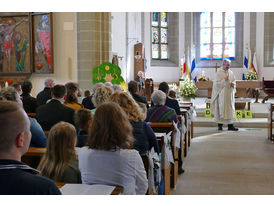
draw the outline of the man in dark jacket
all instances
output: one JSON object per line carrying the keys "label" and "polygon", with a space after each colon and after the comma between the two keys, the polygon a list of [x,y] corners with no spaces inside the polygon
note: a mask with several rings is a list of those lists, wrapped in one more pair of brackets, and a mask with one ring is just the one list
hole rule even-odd
{"label": "man in dark jacket", "polygon": [[159,84],[159,88],[158,89],[162,91],[166,94],[166,101],[165,105],[175,110],[175,111],[177,115],[181,115],[181,113],[178,101],[175,99],[170,98],[168,95],[169,89],[169,84],[168,86],[167,82],[162,82]]}
{"label": "man in dark jacket", "polygon": [[37,98],[37,104],[38,106],[46,104],[49,99],[51,99],[51,88],[53,88],[55,84],[53,79],[49,78],[47,78],[44,83],[45,85],[45,86],[44,90],[38,93]]}
{"label": "man in dark jacket", "polygon": [[26,153],[30,143],[31,138],[30,127],[30,123],[27,115],[19,104],[15,102],[9,101],[0,101],[0,132],[1,130],[0,141],[0,195],[54,195],[61,194],[59,190],[53,181],[47,178],[36,175],[40,172],[21,162],[21,158],[24,153]]}
{"label": "man in dark jacket", "polygon": [[40,124],[42,126],[43,130],[50,130],[51,127],[57,123],[61,121],[64,121],[69,123],[74,124],[73,118],[74,116],[74,110],[64,105],[63,104],[65,100],[66,89],[64,85],[57,85],[52,88],[52,99],[48,103],[37,108],[36,116],[37,120]]}
{"label": "man in dark jacket", "polygon": [[142,103],[146,105],[148,109],[148,107],[149,107],[147,102],[147,98],[145,96],[141,96],[139,93],[138,84],[138,82],[134,81],[130,81],[128,84],[128,90],[132,96],[134,100],[138,103]]}
{"label": "man in dark jacket", "polygon": [[31,81],[27,80],[26,80],[22,83],[21,88],[22,86],[22,93],[21,97],[23,104],[24,109],[26,113],[36,113],[37,103],[37,102],[36,98],[32,97],[30,94],[32,88],[32,84]]}

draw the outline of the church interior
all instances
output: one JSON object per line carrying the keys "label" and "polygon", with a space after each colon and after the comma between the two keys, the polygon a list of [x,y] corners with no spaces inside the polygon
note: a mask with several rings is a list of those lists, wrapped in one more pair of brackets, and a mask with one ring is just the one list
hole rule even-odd
{"label": "church interior", "polygon": [[[272,173],[274,169],[274,136],[272,132],[274,101],[274,22],[274,12],[0,12],[0,92],[16,84],[21,84],[27,80],[32,84],[30,94],[34,99],[43,90],[48,79],[53,79],[56,85],[66,85],[71,82],[77,84],[78,95],[77,102],[83,109],[84,92],[89,89],[91,96],[95,96],[94,86],[100,83],[120,86],[122,92],[130,91],[130,81],[138,81],[138,94],[146,98],[147,105],[138,109],[148,115],[154,102],[153,93],[160,90],[162,82],[166,82],[170,93],[164,94],[178,101],[180,115],[176,115],[176,123],[166,122],[154,122],[150,119],[144,120],[156,137],[161,155],[154,151],[144,158],[141,154],[146,172],[148,184],[145,195],[274,195],[274,178]],[[224,68],[224,59],[229,59],[231,72],[234,76],[233,96],[231,102],[233,110],[234,121],[232,125],[235,130],[229,128],[230,122],[218,129],[216,118],[211,108],[213,108],[216,74]],[[35,169],[42,170],[41,161],[42,156],[47,154],[48,146],[30,147],[22,157],[22,161]],[[60,181],[54,181],[63,194],[81,194],[81,187],[65,187],[67,183]],[[38,106],[33,112],[25,112],[40,123],[48,139],[54,134],[51,130],[56,127],[47,128],[39,121]],[[115,185],[108,194],[123,194],[124,185]],[[79,153],[79,163],[80,171],[86,167],[80,161],[84,152]],[[100,105],[92,115],[94,121],[99,115]],[[89,173],[82,173],[83,185]],[[172,97],[171,89],[174,93]]]}

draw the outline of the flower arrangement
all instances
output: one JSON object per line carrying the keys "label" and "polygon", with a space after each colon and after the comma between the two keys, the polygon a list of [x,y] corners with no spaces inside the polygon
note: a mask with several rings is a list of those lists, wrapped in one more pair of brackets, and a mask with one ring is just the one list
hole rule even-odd
{"label": "flower arrangement", "polygon": [[195,98],[197,94],[197,90],[198,90],[195,84],[192,80],[190,80],[188,76],[186,78],[182,79],[180,79],[179,93],[181,97],[188,98]]}
{"label": "flower arrangement", "polygon": [[246,72],[245,79],[248,80],[257,80],[258,79],[258,75],[253,71],[250,70]]}

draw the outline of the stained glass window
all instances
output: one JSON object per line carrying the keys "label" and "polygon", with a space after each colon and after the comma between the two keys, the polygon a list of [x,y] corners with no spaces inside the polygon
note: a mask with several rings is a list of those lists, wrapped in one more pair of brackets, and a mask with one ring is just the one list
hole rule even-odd
{"label": "stained glass window", "polygon": [[152,22],[151,21],[152,42],[152,59],[168,59],[168,27],[167,12],[152,12],[152,18],[151,16]]}
{"label": "stained glass window", "polygon": [[153,27],[152,30],[152,43],[159,43],[159,36],[158,29]]}
{"label": "stained glass window", "polygon": [[202,12],[200,15],[200,59],[220,59],[227,58],[234,59],[235,57],[235,12]]}
{"label": "stained glass window", "polygon": [[168,57],[168,49],[166,44],[162,44],[161,47],[161,59],[167,59]]}

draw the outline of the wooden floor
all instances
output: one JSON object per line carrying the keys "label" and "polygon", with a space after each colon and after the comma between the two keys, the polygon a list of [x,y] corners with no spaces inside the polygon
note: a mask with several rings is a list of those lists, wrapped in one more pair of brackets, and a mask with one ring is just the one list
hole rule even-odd
{"label": "wooden floor", "polygon": [[194,129],[194,136],[197,136],[192,141],[188,156],[183,165],[185,172],[180,178],[176,186],[174,193],[176,195],[236,195],[274,194],[274,145],[267,140],[267,130],[262,128],[254,129],[249,128],[247,129],[240,128],[240,131],[236,132],[227,131],[227,127],[223,132],[218,132],[215,127],[200,127]]}

